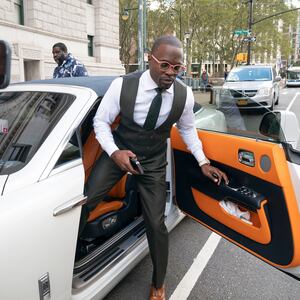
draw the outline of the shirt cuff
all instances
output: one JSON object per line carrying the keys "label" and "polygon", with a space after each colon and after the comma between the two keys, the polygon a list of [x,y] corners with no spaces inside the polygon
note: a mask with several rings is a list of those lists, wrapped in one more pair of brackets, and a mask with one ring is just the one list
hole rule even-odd
{"label": "shirt cuff", "polygon": [[116,151],[120,149],[115,145],[106,145],[105,149],[102,149],[106,152],[108,152],[106,153],[110,156]]}
{"label": "shirt cuff", "polygon": [[206,164],[210,164],[210,161],[206,158],[204,159],[199,162],[199,166],[201,167]]}
{"label": "shirt cuff", "polygon": [[206,157],[202,149],[200,147],[200,149],[198,148],[197,150],[192,152],[192,153],[198,162],[199,163],[204,160],[206,159]]}

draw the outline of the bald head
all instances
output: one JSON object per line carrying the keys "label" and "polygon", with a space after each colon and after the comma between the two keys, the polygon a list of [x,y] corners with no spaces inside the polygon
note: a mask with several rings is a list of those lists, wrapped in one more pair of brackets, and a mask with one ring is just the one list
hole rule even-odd
{"label": "bald head", "polygon": [[156,39],[151,50],[151,54],[149,54],[148,58],[150,74],[153,80],[160,88],[165,89],[170,88],[176,78],[177,74],[183,67],[183,52],[181,43],[176,37],[169,35]]}
{"label": "bald head", "polygon": [[152,47],[151,52],[153,53],[162,45],[169,45],[178,48],[182,49],[182,45],[181,43],[175,36],[169,35],[164,35],[166,36],[162,36],[156,39]]}

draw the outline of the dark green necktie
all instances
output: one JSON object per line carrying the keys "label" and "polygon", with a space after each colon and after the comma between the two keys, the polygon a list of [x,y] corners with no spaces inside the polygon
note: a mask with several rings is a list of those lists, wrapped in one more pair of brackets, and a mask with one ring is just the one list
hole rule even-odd
{"label": "dark green necktie", "polygon": [[153,99],[148,112],[143,128],[147,130],[153,130],[155,127],[159,114],[162,102],[162,89],[158,87],[158,88],[155,89],[157,93],[156,95]]}

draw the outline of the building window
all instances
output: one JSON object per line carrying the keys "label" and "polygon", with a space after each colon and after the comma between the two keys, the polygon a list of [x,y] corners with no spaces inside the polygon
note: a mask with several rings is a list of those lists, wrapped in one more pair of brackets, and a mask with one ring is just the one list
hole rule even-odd
{"label": "building window", "polygon": [[87,3],[92,5],[92,3],[93,5],[92,0],[87,0]]}
{"label": "building window", "polygon": [[88,56],[94,56],[93,53],[93,36],[88,35]]}
{"label": "building window", "polygon": [[21,25],[24,25],[24,7],[23,0],[14,0],[14,11],[16,22]]}

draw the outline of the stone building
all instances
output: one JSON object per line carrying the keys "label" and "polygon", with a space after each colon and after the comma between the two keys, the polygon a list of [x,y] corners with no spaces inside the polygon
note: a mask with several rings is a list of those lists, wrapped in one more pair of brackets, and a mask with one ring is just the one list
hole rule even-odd
{"label": "stone building", "polygon": [[0,38],[9,42],[12,47],[12,63],[11,78],[12,82],[37,79],[51,78],[56,65],[52,56],[52,45],[58,42],[64,42],[71,53],[85,65],[90,75],[118,75],[124,73],[124,69],[119,59],[119,0],[14,0],[0,0]]}

